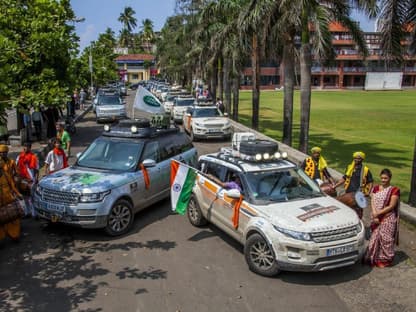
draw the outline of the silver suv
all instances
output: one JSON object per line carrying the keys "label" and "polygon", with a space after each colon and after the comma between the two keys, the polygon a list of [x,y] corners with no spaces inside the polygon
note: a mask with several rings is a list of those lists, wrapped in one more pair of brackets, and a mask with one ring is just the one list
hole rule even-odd
{"label": "silver suv", "polygon": [[105,131],[79,156],[75,165],[52,174],[41,179],[34,195],[34,205],[39,216],[50,221],[76,225],[86,228],[104,228],[108,234],[114,236],[126,233],[132,226],[135,213],[169,196],[170,164],[172,158],[195,166],[197,158],[197,152],[189,138],[177,128],[162,129],[151,126],[149,120],[123,120],[113,127],[105,125]]}

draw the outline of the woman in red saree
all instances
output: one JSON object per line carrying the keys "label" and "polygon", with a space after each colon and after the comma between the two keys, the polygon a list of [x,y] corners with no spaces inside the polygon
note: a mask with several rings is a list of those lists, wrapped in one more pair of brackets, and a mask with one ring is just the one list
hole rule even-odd
{"label": "woman in red saree", "polygon": [[367,248],[364,260],[369,264],[373,266],[382,267],[390,266],[392,264],[394,256],[394,245],[398,237],[399,213],[400,193],[400,189],[391,185],[390,184],[392,174],[389,169],[383,169],[380,174],[381,184],[374,187],[371,193],[371,207],[372,221],[371,226],[372,232],[369,244]]}

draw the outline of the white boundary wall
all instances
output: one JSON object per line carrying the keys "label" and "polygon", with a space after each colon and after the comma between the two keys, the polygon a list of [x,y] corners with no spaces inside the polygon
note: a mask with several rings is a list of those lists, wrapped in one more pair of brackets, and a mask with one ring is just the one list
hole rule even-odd
{"label": "white boundary wall", "polygon": [[401,88],[403,73],[401,72],[367,72],[366,77],[365,85],[364,90],[401,90]]}

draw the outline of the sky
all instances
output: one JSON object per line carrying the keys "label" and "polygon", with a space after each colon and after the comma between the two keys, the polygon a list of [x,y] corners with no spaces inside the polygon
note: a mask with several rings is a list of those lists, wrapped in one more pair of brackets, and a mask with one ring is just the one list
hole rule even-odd
{"label": "sky", "polygon": [[[153,23],[155,32],[161,30],[165,23],[167,17],[174,15],[175,0],[71,0],[71,4],[77,18],[86,18],[83,22],[75,23],[77,35],[80,37],[80,50],[82,51],[85,47],[89,46],[90,42],[98,39],[98,35],[103,32],[109,27],[118,35],[123,25],[117,19],[123,11],[125,7],[129,6],[133,8],[136,13],[135,16],[137,20],[137,26],[135,30],[138,32],[143,20],[149,18]],[[364,31],[374,31],[374,23],[359,14],[354,14],[353,18],[359,21],[361,26]]]}

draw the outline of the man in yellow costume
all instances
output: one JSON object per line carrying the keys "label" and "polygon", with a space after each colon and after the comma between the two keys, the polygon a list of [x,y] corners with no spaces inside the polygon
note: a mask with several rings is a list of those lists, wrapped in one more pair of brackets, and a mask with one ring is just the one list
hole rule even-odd
{"label": "man in yellow costume", "polygon": [[318,182],[319,180],[323,182],[327,181],[332,184],[335,184],[335,182],[328,170],[327,163],[323,156],[321,154],[322,149],[316,146],[311,149],[311,156],[306,158],[303,162],[301,166],[304,171],[309,177]]}

